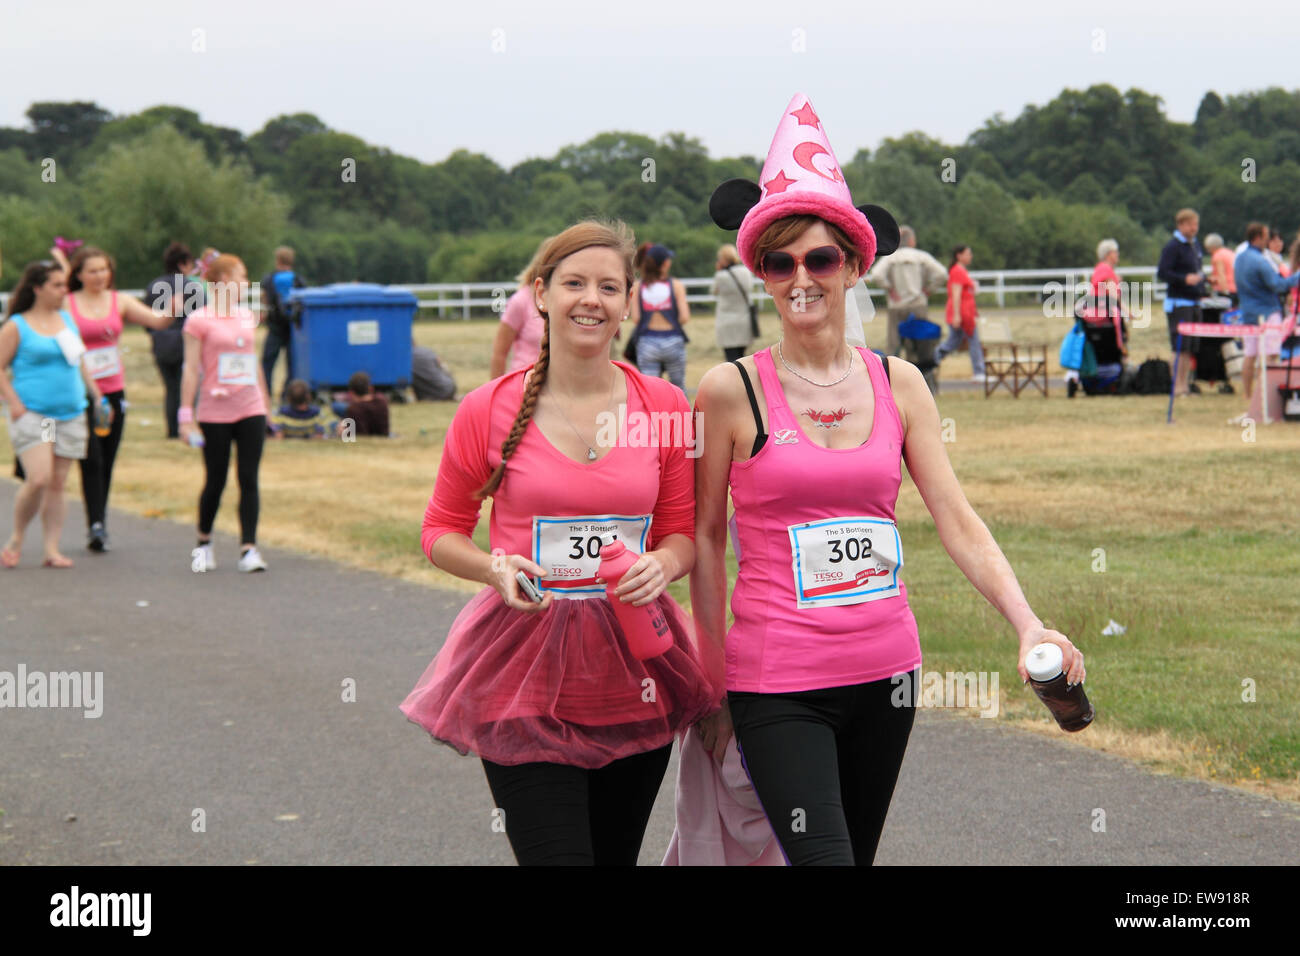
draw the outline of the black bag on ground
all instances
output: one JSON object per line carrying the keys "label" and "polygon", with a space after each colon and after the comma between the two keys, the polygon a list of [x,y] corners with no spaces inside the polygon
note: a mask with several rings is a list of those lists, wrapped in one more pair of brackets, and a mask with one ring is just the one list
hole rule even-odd
{"label": "black bag on ground", "polygon": [[1168,394],[1172,387],[1172,377],[1169,363],[1161,359],[1150,358],[1140,365],[1134,378],[1133,390],[1136,394],[1149,395]]}

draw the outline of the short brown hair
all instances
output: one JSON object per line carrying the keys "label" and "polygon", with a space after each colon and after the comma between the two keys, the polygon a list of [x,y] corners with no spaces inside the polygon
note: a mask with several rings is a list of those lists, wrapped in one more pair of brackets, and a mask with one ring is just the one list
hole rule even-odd
{"label": "short brown hair", "polygon": [[844,230],[833,223],[813,215],[802,214],[784,217],[775,221],[763,231],[754,246],[754,260],[760,271],[763,257],[767,253],[795,241],[818,222],[824,225],[835,243],[845,253],[846,261],[857,273],[861,272],[862,259],[855,245]]}
{"label": "short brown hair", "polygon": [[1247,227],[1245,234],[1247,243],[1253,244],[1257,238],[1268,233],[1268,227],[1262,223],[1256,222],[1250,222]]}
{"label": "short brown hair", "polygon": [[286,396],[291,406],[297,407],[309,404],[311,396],[311,391],[307,382],[300,379],[294,379],[288,385],[286,391]]}
{"label": "short brown hair", "polygon": [[180,273],[180,267],[184,262],[193,262],[193,256],[188,246],[181,242],[172,242],[164,252],[164,271],[168,273]]}
{"label": "short brown hair", "polygon": [[1183,208],[1178,211],[1175,217],[1176,224],[1180,225],[1192,219],[1199,219],[1199,215],[1194,209],[1188,208]]}
{"label": "short brown hair", "polygon": [[274,258],[277,265],[282,265],[288,267],[293,267],[295,260],[295,252],[291,247],[285,246],[279,246],[274,253]]}
{"label": "short brown hair", "polygon": [[372,390],[371,380],[367,372],[360,370],[352,374],[349,380],[348,388],[351,393],[360,396],[364,396],[370,394]]}

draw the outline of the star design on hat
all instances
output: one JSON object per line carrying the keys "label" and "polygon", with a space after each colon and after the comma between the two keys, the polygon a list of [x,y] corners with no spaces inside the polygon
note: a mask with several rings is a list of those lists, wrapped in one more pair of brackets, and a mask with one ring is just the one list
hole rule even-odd
{"label": "star design on hat", "polygon": [[790,186],[795,184],[796,180],[786,177],[783,170],[779,170],[777,176],[773,178],[763,185],[765,193],[769,195],[778,193],[782,193]]}
{"label": "star design on hat", "polygon": [[812,108],[809,102],[805,101],[804,106],[790,114],[798,119],[798,125],[807,125],[815,128],[819,126],[820,122],[819,118]]}

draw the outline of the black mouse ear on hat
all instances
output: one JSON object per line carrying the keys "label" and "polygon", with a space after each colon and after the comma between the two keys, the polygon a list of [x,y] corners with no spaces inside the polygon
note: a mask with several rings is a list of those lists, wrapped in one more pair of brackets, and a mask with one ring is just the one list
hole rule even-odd
{"label": "black mouse ear on hat", "polygon": [[715,189],[709,202],[709,213],[714,222],[720,227],[727,230],[734,230],[739,228],[749,210],[758,203],[761,197],[761,190],[757,183],[738,178],[726,181]]}
{"label": "black mouse ear on hat", "polygon": [[876,257],[886,256],[897,250],[900,244],[900,234],[898,225],[891,213],[879,206],[871,204],[865,204],[858,207],[870,223],[876,236],[877,244]]}

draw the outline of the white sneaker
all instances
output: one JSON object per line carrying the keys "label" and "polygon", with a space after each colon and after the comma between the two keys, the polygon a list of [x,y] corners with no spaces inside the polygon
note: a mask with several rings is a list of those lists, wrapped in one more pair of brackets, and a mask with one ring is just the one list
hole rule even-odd
{"label": "white sneaker", "polygon": [[192,548],[191,557],[191,571],[198,573],[210,571],[216,569],[215,557],[211,543]]}
{"label": "white sneaker", "polygon": [[252,547],[240,557],[238,564],[238,570],[241,572],[250,572],[265,571],[267,566],[256,547]]}
{"label": "white sneaker", "polygon": [[984,383],[987,379],[986,375],[979,374],[975,374],[971,376],[971,381],[977,383]]}

